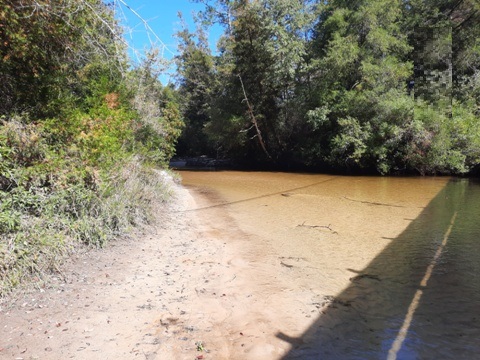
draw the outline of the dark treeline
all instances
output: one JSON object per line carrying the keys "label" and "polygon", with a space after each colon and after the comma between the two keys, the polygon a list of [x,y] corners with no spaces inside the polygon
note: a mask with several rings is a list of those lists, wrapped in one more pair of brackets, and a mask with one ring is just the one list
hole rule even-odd
{"label": "dark treeline", "polygon": [[[197,30],[193,33],[186,30],[179,32],[180,54],[177,58],[179,90],[186,127],[180,139],[177,149],[179,155],[192,156],[204,154],[264,165],[294,165],[343,171],[388,174],[465,174],[478,172],[480,160],[480,4],[475,0],[335,0],[329,1],[307,0],[196,0],[204,3],[206,9],[199,17]],[[207,28],[213,23],[220,23],[225,31],[218,43],[218,54],[212,55],[207,42]]]}

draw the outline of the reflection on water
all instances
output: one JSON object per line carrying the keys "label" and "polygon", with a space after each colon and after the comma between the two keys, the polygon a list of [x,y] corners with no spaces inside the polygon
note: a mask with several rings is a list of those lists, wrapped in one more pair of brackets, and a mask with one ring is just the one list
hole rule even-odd
{"label": "reflection on water", "polygon": [[[304,344],[292,350],[286,359],[346,358],[350,359],[383,358],[390,352],[391,358],[406,359],[472,359],[480,356],[480,328],[478,320],[480,313],[480,285],[477,277],[480,263],[480,225],[479,221],[480,207],[480,186],[465,180],[450,182],[411,224],[363,270],[362,274],[374,274],[377,278],[360,278],[336,297],[351,306],[347,307],[330,308],[317,320],[303,336]],[[393,343],[409,316],[411,320],[404,340],[397,351],[392,351]],[[431,263],[445,238],[446,245],[436,263]],[[423,282],[430,265],[435,265],[427,283]],[[447,231],[453,218],[452,229]]]}
{"label": "reflection on water", "polygon": [[470,359],[480,356],[480,191],[480,185],[472,180],[461,180],[409,178],[339,177],[320,175],[227,172],[215,173],[195,173],[183,172],[184,183],[207,192],[216,204],[225,207],[245,230],[256,234],[266,242],[259,249],[266,252],[265,259],[282,259],[282,265],[296,266],[298,261],[288,263],[288,259],[302,259],[304,266],[289,272],[293,284],[300,289],[308,287],[314,294],[331,294],[324,297],[308,329],[298,333],[292,333],[292,328],[279,329],[277,336],[293,345],[285,359]]}

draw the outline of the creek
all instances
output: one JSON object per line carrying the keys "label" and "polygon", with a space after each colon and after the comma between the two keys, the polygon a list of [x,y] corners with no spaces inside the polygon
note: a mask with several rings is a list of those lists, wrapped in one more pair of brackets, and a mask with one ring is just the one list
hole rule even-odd
{"label": "creek", "polygon": [[296,330],[288,327],[278,330],[276,336],[291,345],[283,359],[471,359],[480,357],[480,215],[480,183],[475,180],[434,177],[352,177],[331,175],[224,171],[215,172],[181,171],[183,185],[190,189],[196,200],[196,207],[189,210],[201,213],[219,209],[230,217],[242,232],[249,235],[245,244],[252,264],[270,264],[278,269],[278,281],[289,291],[276,294],[295,298],[309,312],[295,315],[307,317],[306,327]]}

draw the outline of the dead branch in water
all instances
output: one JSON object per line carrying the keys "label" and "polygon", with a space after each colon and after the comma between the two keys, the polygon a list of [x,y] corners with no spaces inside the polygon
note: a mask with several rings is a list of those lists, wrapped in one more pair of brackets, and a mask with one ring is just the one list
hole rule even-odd
{"label": "dead branch in water", "polygon": [[377,281],[381,281],[380,277],[378,275],[372,274],[361,274],[356,276],[355,276],[349,279],[350,281],[355,282],[365,278],[368,279],[376,280]]}
{"label": "dead branch in water", "polygon": [[297,227],[301,227],[312,228],[323,228],[327,229],[333,233],[335,234],[339,234],[331,228],[331,224],[327,225],[328,226],[322,225],[307,225],[306,226],[305,221],[301,224],[297,225]]}
{"label": "dead branch in water", "polygon": [[345,199],[354,202],[365,203],[365,204],[381,206],[393,207],[397,207],[404,208],[405,206],[400,205],[390,204],[375,202],[364,201],[352,199],[345,196],[344,197]]}

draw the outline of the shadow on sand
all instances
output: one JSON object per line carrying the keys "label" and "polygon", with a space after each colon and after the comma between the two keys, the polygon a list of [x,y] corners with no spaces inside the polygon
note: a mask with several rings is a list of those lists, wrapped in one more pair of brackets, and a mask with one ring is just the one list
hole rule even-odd
{"label": "shadow on sand", "polygon": [[292,349],[283,359],[469,359],[480,358],[480,184],[473,180],[452,180],[430,203],[416,220],[411,222],[407,229],[390,243],[365,269],[347,269],[352,272],[351,284],[325,306],[320,309],[319,317],[300,338],[290,338],[287,328],[276,336],[291,343]]}

